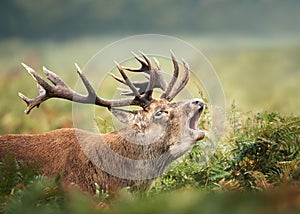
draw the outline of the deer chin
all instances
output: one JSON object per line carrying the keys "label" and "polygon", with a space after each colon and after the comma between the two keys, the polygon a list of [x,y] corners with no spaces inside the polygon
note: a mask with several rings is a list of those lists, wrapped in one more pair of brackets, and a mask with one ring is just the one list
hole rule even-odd
{"label": "deer chin", "polygon": [[192,117],[190,119],[188,123],[188,128],[191,133],[193,133],[193,136],[195,136],[195,140],[197,141],[203,139],[205,135],[205,132],[201,130],[198,129],[198,123],[201,115],[204,109],[204,107],[200,107],[200,108],[196,110]]}

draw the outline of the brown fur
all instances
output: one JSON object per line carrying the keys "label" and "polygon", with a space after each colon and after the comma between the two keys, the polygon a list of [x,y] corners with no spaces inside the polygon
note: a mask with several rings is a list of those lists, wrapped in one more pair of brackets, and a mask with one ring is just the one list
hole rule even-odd
{"label": "brown fur", "polygon": [[11,134],[0,136],[0,157],[4,157],[7,152],[13,152],[17,159],[27,162],[37,162],[43,171],[43,174],[52,177],[56,177],[57,173],[61,173],[63,183],[66,184],[75,183],[85,190],[95,191],[95,187],[94,183],[96,182],[101,185],[101,189],[109,189],[109,191],[115,191],[119,188],[133,185],[135,181],[122,179],[113,176],[103,171],[89,160],[81,148],[76,135],[80,134],[82,138],[86,139],[86,144],[91,139],[94,143],[98,140],[102,141],[101,136],[97,134],[87,132],[79,130],[77,130],[75,135],[75,129],[60,129],[42,134],[24,135]]}
{"label": "brown fur", "polygon": [[[4,156],[9,151],[15,154],[17,159],[27,162],[38,162],[44,175],[51,177],[55,177],[57,173],[61,173],[63,182],[66,186],[73,182],[78,185],[84,190],[95,191],[95,187],[94,183],[98,183],[103,190],[107,190],[113,192],[120,188],[128,186],[145,189],[151,184],[151,180],[161,174],[170,163],[190,149],[195,142],[204,137],[204,132],[202,131],[189,128],[188,122],[195,113],[200,111],[198,104],[195,104],[194,100],[175,103],[169,103],[164,100],[154,101],[146,110],[141,110],[134,113],[134,118],[131,114],[131,124],[125,128],[118,131],[109,133],[102,135],[81,130],[75,129],[61,129],[52,131],[42,134],[11,134],[0,136],[0,158]],[[121,176],[116,176],[106,171],[113,170],[117,172],[125,171]],[[114,154],[116,154],[131,161],[119,161]],[[164,111],[161,115],[157,117],[157,111]],[[151,160],[144,164],[144,160]]]}

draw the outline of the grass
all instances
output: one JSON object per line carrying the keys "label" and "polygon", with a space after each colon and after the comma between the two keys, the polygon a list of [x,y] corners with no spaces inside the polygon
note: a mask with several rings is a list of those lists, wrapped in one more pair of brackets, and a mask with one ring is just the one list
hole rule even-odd
{"label": "grass", "polygon": [[[23,114],[25,105],[17,95],[19,90],[30,97],[36,96],[37,92],[34,82],[21,66],[21,62],[28,64],[40,72],[43,65],[60,75],[70,86],[74,87],[78,77],[75,72],[74,61],[83,67],[90,57],[106,45],[116,40],[110,37],[103,38],[84,38],[67,41],[44,41],[30,42],[19,39],[0,41],[0,62],[1,66],[0,79],[0,95],[1,99],[0,116],[0,134],[13,133],[38,133],[62,127],[72,127],[72,107],[70,102],[50,100],[46,104],[42,104],[39,110],[33,110],[29,117]],[[231,46],[224,42],[218,40],[212,44],[212,40],[186,37],[190,42],[203,51],[215,68],[223,86],[227,102],[230,103],[234,100],[242,111],[261,110],[266,109],[287,114],[299,112],[300,99],[298,95],[299,87],[298,80],[300,79],[299,64],[300,48],[298,43],[283,45],[275,42],[265,47],[263,41],[257,41],[251,46],[243,46],[237,41],[230,41]],[[109,97],[108,91],[101,92],[101,96]],[[103,109],[99,107],[99,116],[103,116]]]}
{"label": "grass", "polygon": [[300,78],[299,65],[299,47],[297,47],[283,48],[252,49],[240,50],[236,50],[229,52],[224,52],[217,56],[212,56],[211,60],[212,60],[217,72],[218,72],[228,100],[235,100],[241,109],[245,111],[268,109],[268,110],[277,111],[284,113],[299,113],[297,106],[300,100],[296,93],[300,89],[297,83]]}

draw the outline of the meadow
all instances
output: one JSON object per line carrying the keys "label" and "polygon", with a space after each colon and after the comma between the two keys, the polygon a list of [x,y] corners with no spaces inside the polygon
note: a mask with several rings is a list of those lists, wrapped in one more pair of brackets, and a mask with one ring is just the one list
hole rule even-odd
{"label": "meadow", "polygon": [[[299,91],[299,85],[300,73],[299,69],[300,55],[300,44],[292,40],[288,42],[253,39],[222,39],[201,38],[193,37],[181,37],[202,52],[210,61],[222,83],[228,108],[234,100],[242,112],[267,110],[289,114],[297,114],[300,102]],[[36,88],[34,82],[21,65],[21,61],[41,72],[43,65],[57,73],[72,87],[79,80],[75,71],[74,63],[84,66],[91,57],[102,48],[120,38],[107,36],[103,38],[83,38],[64,41],[27,41],[20,39],[9,39],[0,42],[0,62],[1,66],[0,79],[0,90],[1,102],[0,113],[1,117],[0,134],[11,133],[36,133],[62,127],[69,127],[72,123],[70,103],[53,100],[48,101],[47,105],[37,111],[33,111],[29,117],[23,114],[24,104],[16,94],[20,91],[30,97],[36,96]]]}
{"label": "meadow", "polygon": [[[132,192],[126,189],[121,191],[118,199],[111,199],[109,193],[98,191],[95,195],[91,196],[76,189],[67,193],[61,188],[58,177],[53,180],[41,176],[37,169],[16,160],[10,154],[0,162],[1,186],[0,212],[15,213],[102,213],[135,213],[146,212],[170,213],[176,211],[181,213],[194,212],[200,209],[205,213],[218,213],[222,211],[230,213],[247,213],[272,211],[298,213],[300,205],[299,189],[300,171],[300,120],[299,115],[300,95],[300,43],[296,40],[256,39],[234,38],[228,39],[195,37],[188,36],[182,38],[201,50],[215,68],[223,87],[227,104],[226,115],[226,132],[221,136],[218,148],[205,164],[203,164],[203,148],[199,142],[191,152],[177,162],[153,184],[152,188],[145,192]],[[72,88],[78,80],[73,62],[83,65],[100,49],[119,38],[106,36],[102,38],[88,37],[64,41],[27,41],[17,38],[0,41],[0,98],[0,134],[15,133],[38,133],[64,127],[73,127],[71,102],[49,100],[38,109],[34,109],[29,116],[24,114],[25,105],[16,93],[20,91],[32,98],[36,95],[35,83],[20,65],[21,61],[39,70],[44,65],[61,76]],[[98,124],[100,130],[107,131],[113,128],[101,120]],[[200,124],[210,123],[209,117],[204,117],[206,121]]]}

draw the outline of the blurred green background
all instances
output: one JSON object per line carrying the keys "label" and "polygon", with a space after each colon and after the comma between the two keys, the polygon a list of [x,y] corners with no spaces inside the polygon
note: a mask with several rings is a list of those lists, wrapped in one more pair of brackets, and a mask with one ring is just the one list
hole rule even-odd
{"label": "blurred green background", "polygon": [[30,116],[24,115],[25,105],[17,95],[19,91],[33,98],[36,94],[35,83],[19,64],[23,62],[39,70],[44,65],[59,74],[72,87],[76,84],[77,77],[74,71],[74,61],[83,66],[99,49],[121,38],[138,34],[150,33],[165,34],[177,37],[190,43],[204,53],[215,68],[223,85],[228,107],[234,100],[240,110],[245,111],[267,110],[276,111],[286,114],[299,114],[300,99],[299,95],[300,87],[300,1],[294,0],[254,0],[250,1],[242,0],[197,0],[175,1],[167,0],[163,1],[113,0],[108,1],[102,0],[44,0],[40,1],[28,0],[2,0],[0,4],[0,112],[0,134],[9,133],[36,133],[52,129],[72,126],[71,103],[62,101],[50,100],[38,110],[33,110]]}

